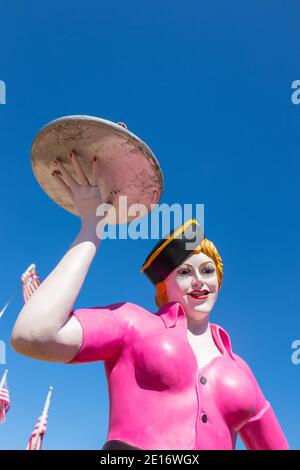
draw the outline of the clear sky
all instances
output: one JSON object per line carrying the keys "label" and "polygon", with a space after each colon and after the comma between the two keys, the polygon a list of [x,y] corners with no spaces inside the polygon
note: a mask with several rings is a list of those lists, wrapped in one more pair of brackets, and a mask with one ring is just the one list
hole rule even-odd
{"label": "clear sky", "polygon": [[[244,2],[177,0],[159,2],[94,0],[41,2],[20,0],[2,3],[0,9],[0,80],[5,81],[7,89],[6,104],[0,105],[1,211],[1,308],[20,283],[20,274],[34,261],[42,278],[47,276],[66,252],[79,230],[79,219],[62,209],[46,196],[33,176],[30,164],[30,144],[40,128],[51,120],[65,115],[82,114],[98,116],[115,122],[122,121],[151,147],[162,167],[165,184],[161,203],[205,203],[205,235],[216,244],[224,263],[224,283],[211,318],[230,333],[234,351],[246,359],[277,415],[292,448],[300,449],[299,366],[293,364],[291,343],[300,337],[299,265],[300,107],[291,102],[291,83],[300,78],[299,46],[300,42],[299,2],[273,0]],[[108,398],[102,363],[73,366],[40,362],[23,357],[11,350],[8,339],[22,302],[21,290],[0,321],[0,338],[7,344],[7,365],[0,365],[0,374],[8,367],[12,406],[5,425],[0,425],[0,449],[23,449],[41,410],[50,384],[54,389],[44,449],[100,449],[107,438]],[[156,240],[108,240],[102,243],[75,305],[79,308],[128,300],[155,311],[154,288],[138,270]]]}

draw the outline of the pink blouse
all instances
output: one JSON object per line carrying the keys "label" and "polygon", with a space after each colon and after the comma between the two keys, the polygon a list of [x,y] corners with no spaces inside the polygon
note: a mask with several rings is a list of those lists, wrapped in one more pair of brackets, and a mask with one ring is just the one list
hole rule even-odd
{"label": "pink blouse", "polygon": [[233,353],[228,333],[217,324],[210,324],[213,338],[222,355],[213,359],[199,370],[195,355],[187,339],[187,321],[184,309],[179,302],[167,303],[154,314],[135,304],[126,302],[100,307],[76,310],[71,313],[79,320],[83,331],[83,341],[79,352],[70,363],[73,364],[103,360],[109,389],[110,406],[109,427],[107,440],[120,440],[141,449],[172,450],[234,449],[238,432],[248,449],[288,449],[288,444],[270,404],[265,398],[249,367],[241,357]]}

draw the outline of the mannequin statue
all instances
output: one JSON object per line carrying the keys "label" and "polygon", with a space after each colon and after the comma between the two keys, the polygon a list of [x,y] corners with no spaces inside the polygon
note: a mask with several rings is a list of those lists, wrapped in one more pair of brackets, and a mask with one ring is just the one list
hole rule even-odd
{"label": "mannequin statue", "polygon": [[[71,197],[82,219],[80,232],[62,259],[25,304],[18,317],[11,336],[12,347],[21,354],[40,360],[72,364],[104,360],[110,403],[109,430],[103,449],[138,449],[169,450],[234,449],[238,433],[248,449],[288,449],[288,444],[270,404],[266,399],[249,367],[244,360],[233,352],[229,335],[223,328],[210,322],[210,315],[222,284],[223,266],[221,258],[214,244],[204,236],[198,223],[193,218],[158,242],[145,261],[141,270],[155,286],[158,311],[154,314],[138,305],[127,302],[92,308],[72,310],[88,271],[101,242],[96,235],[96,225],[99,233],[99,217],[95,216],[97,206],[103,202],[96,183],[100,171],[98,159],[93,157],[90,183],[81,168],[79,156],[71,152],[70,156],[76,175],[76,181],[60,161],[53,161],[53,176]],[[193,249],[186,249],[188,239],[193,241]],[[106,221],[100,220],[103,229]]]}

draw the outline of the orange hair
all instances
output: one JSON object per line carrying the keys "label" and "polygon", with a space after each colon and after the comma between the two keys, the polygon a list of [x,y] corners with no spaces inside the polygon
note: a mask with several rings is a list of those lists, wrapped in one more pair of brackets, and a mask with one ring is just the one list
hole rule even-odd
{"label": "orange hair", "polygon": [[[216,267],[219,289],[221,288],[223,277],[223,265],[221,257],[218,252],[213,242],[205,238],[204,238],[200,245],[193,250],[193,254],[197,254],[201,252],[205,254],[211,258],[215,262]],[[165,281],[162,281],[156,285],[156,290],[155,301],[157,306],[159,307],[163,305],[168,302],[167,291],[167,287]]]}

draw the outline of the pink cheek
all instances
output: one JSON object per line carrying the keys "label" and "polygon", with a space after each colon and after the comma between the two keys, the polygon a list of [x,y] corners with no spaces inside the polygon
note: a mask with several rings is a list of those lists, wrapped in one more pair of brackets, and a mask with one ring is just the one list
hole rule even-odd
{"label": "pink cheek", "polygon": [[177,291],[181,293],[181,294],[186,292],[188,289],[189,291],[190,283],[187,281],[179,283],[177,285]]}
{"label": "pink cheek", "polygon": [[209,286],[211,291],[214,291],[214,293],[218,291],[218,282],[214,280],[210,282],[208,282],[208,286]]}

